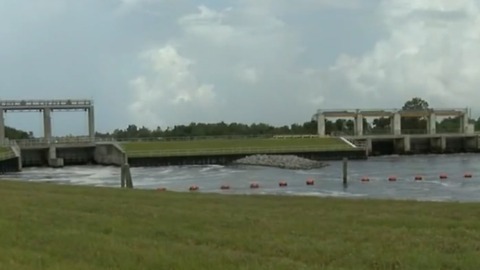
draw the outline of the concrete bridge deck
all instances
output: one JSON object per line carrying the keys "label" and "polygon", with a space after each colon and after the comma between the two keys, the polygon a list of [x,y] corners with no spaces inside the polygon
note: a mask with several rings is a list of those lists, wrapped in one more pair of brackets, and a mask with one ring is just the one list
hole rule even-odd
{"label": "concrete bridge deck", "polygon": [[364,126],[363,128],[364,119],[370,117],[383,117],[390,118],[390,133],[394,135],[402,135],[402,118],[419,117],[427,119],[427,123],[425,130],[427,134],[436,134],[437,117],[451,117],[458,118],[460,122],[458,134],[474,133],[474,126],[469,123],[469,109],[465,108],[461,109],[457,108],[432,108],[425,110],[412,110],[390,109],[361,109],[327,110],[318,110],[316,114],[313,115],[313,119],[316,119],[318,127],[317,130],[318,135],[322,136],[326,135],[326,120],[329,118],[353,118],[354,122],[354,135],[360,136],[364,136]]}

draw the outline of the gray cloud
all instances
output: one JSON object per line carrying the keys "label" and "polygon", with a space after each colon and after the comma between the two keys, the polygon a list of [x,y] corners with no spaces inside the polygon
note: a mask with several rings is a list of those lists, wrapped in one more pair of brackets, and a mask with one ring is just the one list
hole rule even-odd
{"label": "gray cloud", "polygon": [[[300,0],[296,1],[278,0],[201,1],[175,0],[116,0],[94,1],[41,0],[35,1],[5,0],[0,3],[0,88],[1,99],[50,98],[95,98],[98,130],[105,131],[135,123],[151,127],[213,121],[268,122],[274,124],[286,124],[306,121],[319,108],[397,107],[413,95],[424,96],[434,106],[474,106],[480,84],[478,74],[480,26],[478,0],[409,1],[405,0],[361,1]],[[86,120],[82,113],[54,114],[55,134],[86,133]],[[19,113],[7,115],[7,124],[41,133],[40,115]]]}

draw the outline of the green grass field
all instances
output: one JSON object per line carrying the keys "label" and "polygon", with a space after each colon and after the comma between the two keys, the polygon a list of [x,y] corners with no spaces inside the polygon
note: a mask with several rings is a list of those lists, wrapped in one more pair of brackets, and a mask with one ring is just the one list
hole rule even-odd
{"label": "green grass field", "polygon": [[55,185],[0,181],[0,269],[207,269],[211,270],[240,269],[440,269],[477,269],[480,264],[480,203],[445,203],[371,200],[325,199],[310,197],[238,196],[191,193],[180,193]]}
{"label": "green grass field", "polygon": [[252,138],[248,139],[209,139],[197,140],[175,141],[138,142],[123,142],[122,146],[129,155],[138,152],[152,152],[159,151],[163,152],[182,151],[191,151],[214,150],[240,148],[270,149],[281,148],[306,148],[332,150],[348,150],[352,148],[344,142],[338,138],[290,138],[286,139],[262,138]]}

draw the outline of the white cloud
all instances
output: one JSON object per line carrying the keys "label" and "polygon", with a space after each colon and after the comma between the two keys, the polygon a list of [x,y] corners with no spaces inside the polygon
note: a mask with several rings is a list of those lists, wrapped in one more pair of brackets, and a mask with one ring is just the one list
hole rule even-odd
{"label": "white cloud", "polygon": [[[195,75],[191,72],[193,61],[185,57],[181,56],[175,47],[171,45],[165,45],[164,47],[154,50],[148,51],[142,54],[141,58],[145,60],[151,70],[150,76],[140,76],[134,79],[130,82],[133,92],[134,101],[129,108],[136,118],[134,119],[136,123],[149,126],[163,124],[166,119],[175,115],[179,116],[184,115],[189,118],[193,113],[200,112],[212,105],[215,101],[214,85],[200,83]],[[184,114],[186,108],[190,113]]]}
{"label": "white cloud", "polygon": [[[131,108],[135,119],[144,119],[143,123],[148,126],[169,125],[194,121],[209,122],[213,121],[270,122],[274,124],[308,120],[318,105],[323,99],[318,87],[318,80],[310,75],[305,74],[302,67],[298,67],[296,61],[303,51],[300,41],[293,31],[278,17],[267,9],[252,3],[239,6],[215,9],[200,5],[196,12],[182,16],[177,22],[184,31],[169,42],[173,45],[156,49],[154,61],[149,61],[152,73],[143,75],[149,87],[133,86],[135,101]],[[152,98],[151,91],[169,92],[169,95],[158,95]],[[199,110],[191,106],[198,103],[208,105]],[[163,105],[173,98],[174,102],[167,106]],[[173,114],[168,111],[183,112]],[[289,109],[297,107],[295,111]]]}
{"label": "white cloud", "polygon": [[378,41],[373,49],[361,57],[342,55],[326,74],[328,79],[323,81],[330,90],[343,88],[342,92],[357,102],[349,102],[350,106],[376,107],[401,106],[405,100],[415,96],[420,96],[430,101],[433,106],[456,107],[475,106],[480,96],[480,64],[480,8],[478,0],[438,0],[434,1],[424,0],[414,2],[405,0],[386,0],[379,6],[388,35],[385,39]]}

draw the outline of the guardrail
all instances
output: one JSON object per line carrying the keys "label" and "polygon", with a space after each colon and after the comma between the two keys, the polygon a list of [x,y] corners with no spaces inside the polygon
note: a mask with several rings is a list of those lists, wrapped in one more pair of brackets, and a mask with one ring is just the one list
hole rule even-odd
{"label": "guardrail", "polygon": [[63,106],[78,105],[82,106],[82,105],[86,106],[93,105],[93,100],[81,99],[80,100],[74,99],[54,99],[50,100],[0,100],[0,106],[5,107],[12,107],[35,106],[33,107],[40,106],[56,106],[60,105]]}
{"label": "guardrail", "polygon": [[87,137],[56,137],[49,139],[43,138],[33,139],[29,139],[17,140],[16,142],[20,147],[37,146],[47,145],[64,144],[69,144],[88,143],[92,143],[96,142],[95,138]]}
{"label": "guardrail", "polygon": [[349,147],[346,145],[328,145],[319,147],[317,144],[312,146],[296,147],[277,147],[273,148],[259,147],[247,147],[225,148],[212,148],[198,149],[166,150],[144,151],[127,151],[127,157],[161,157],[184,156],[209,155],[218,155],[241,154],[264,154],[304,152],[338,151],[355,150],[355,148]]}

